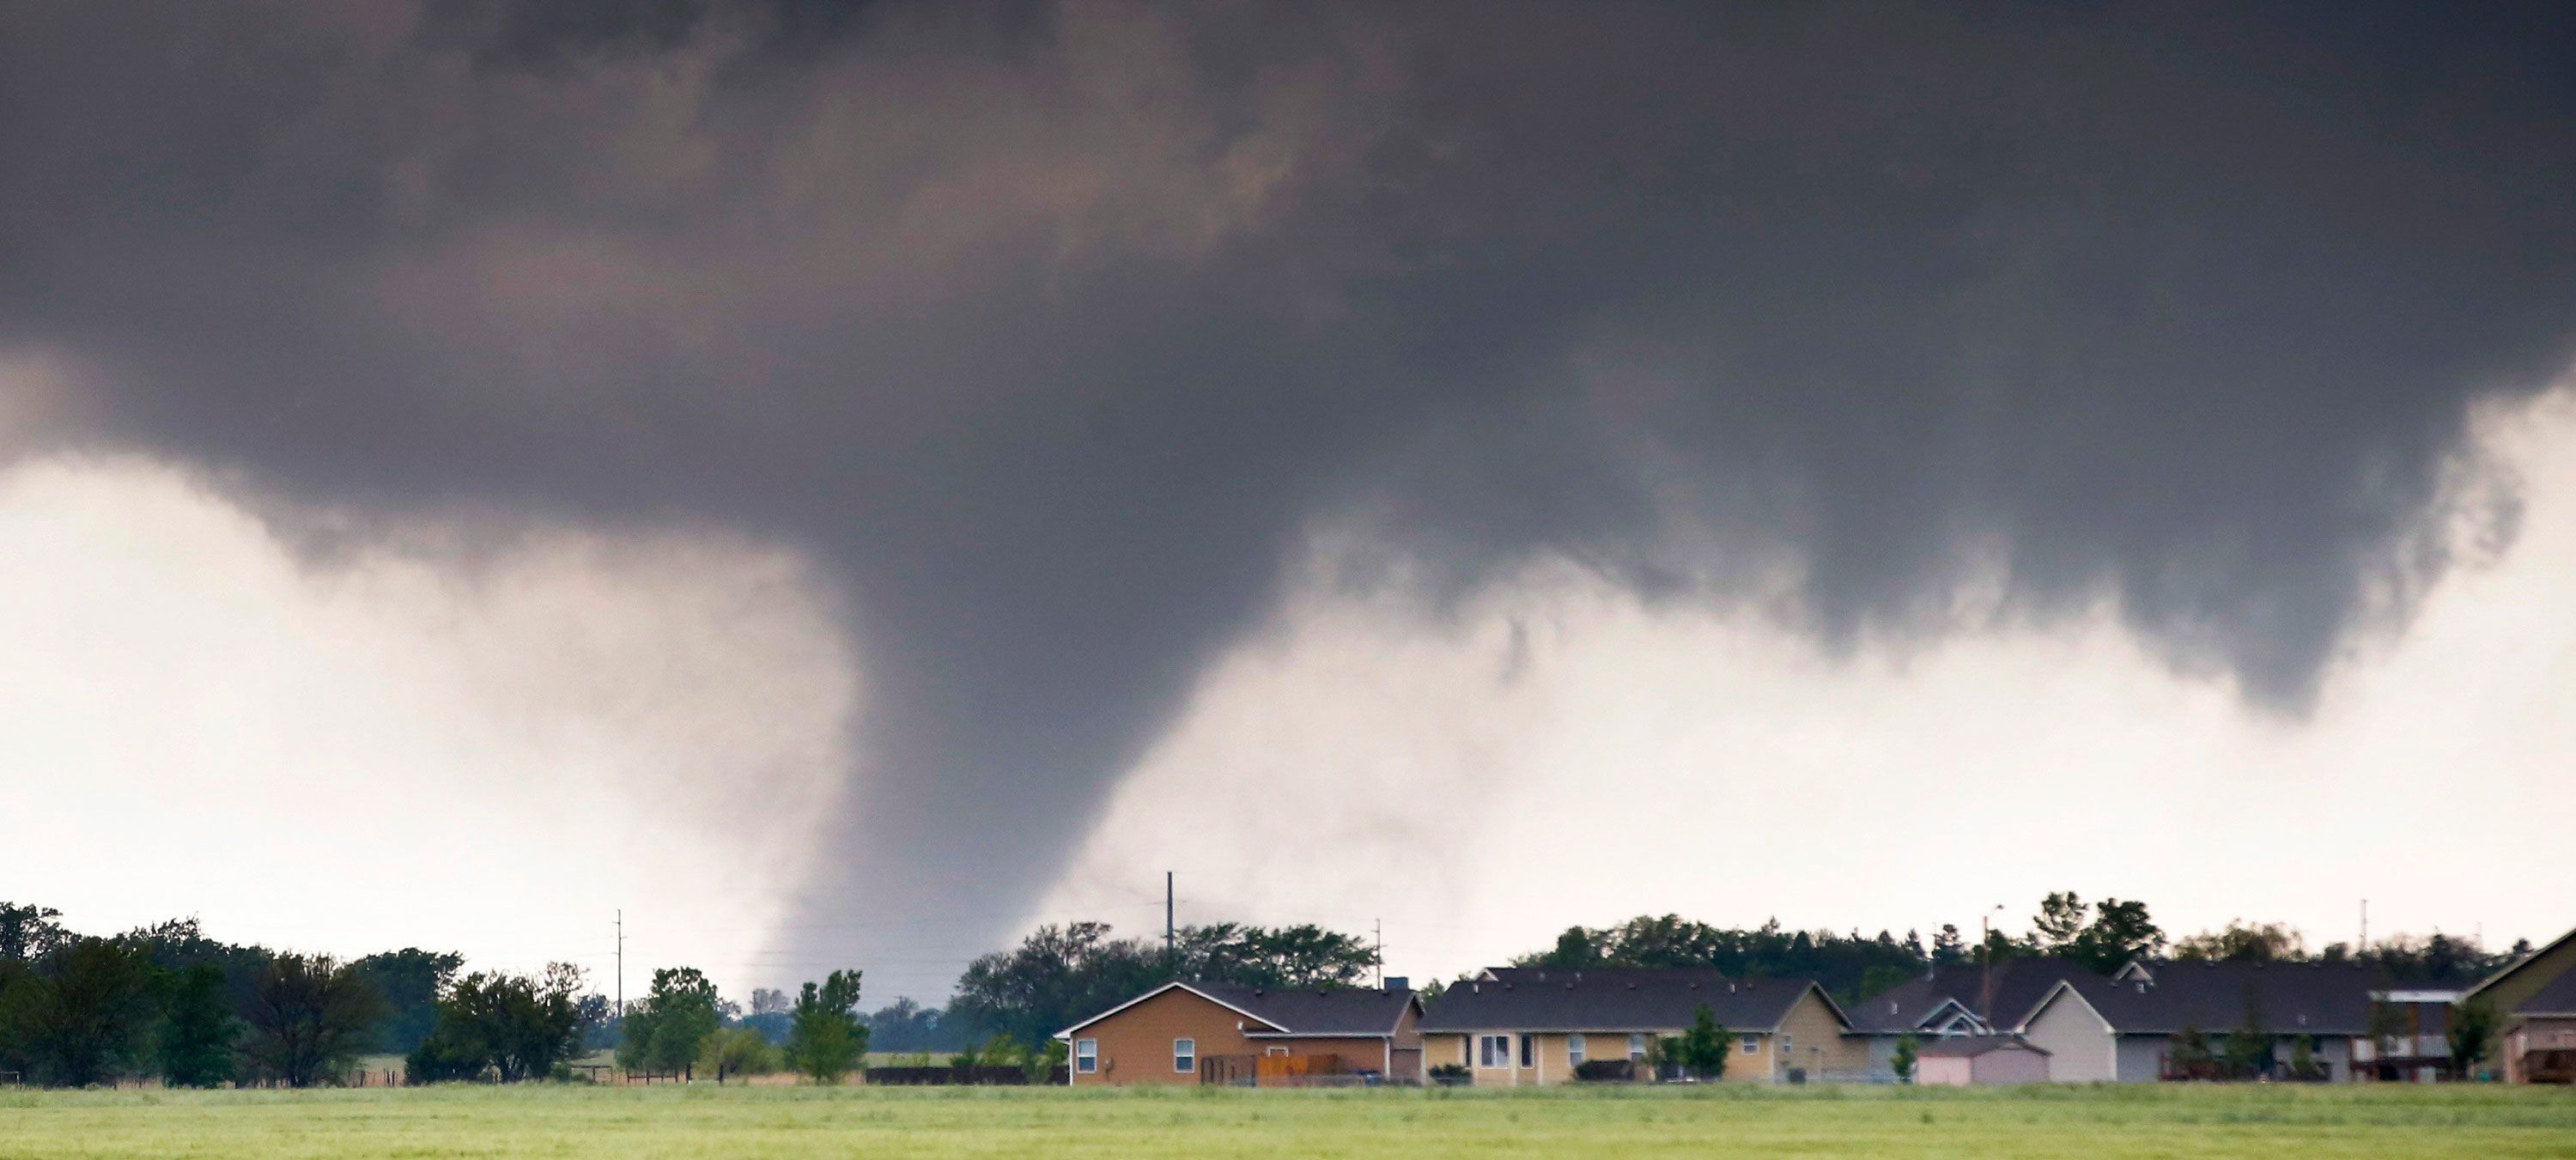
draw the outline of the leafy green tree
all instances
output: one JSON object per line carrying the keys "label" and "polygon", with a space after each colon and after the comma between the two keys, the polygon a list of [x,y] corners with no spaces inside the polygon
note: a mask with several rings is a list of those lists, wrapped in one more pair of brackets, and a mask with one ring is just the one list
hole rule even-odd
{"label": "leafy green tree", "polygon": [[488,1067],[502,1083],[548,1078],[577,1053],[585,1020],[581,1006],[585,974],[571,963],[554,963],[540,976],[477,972],[451,982],[440,999],[434,1028],[415,1052],[423,1080],[476,1078]]}
{"label": "leafy green tree", "polygon": [[234,1016],[222,968],[210,963],[203,963],[165,975],[164,1017],[159,1042],[161,1072],[165,1082],[172,1087],[216,1087],[230,1080],[233,1074],[235,1046],[241,1026]]}
{"label": "leafy green tree", "polygon": [[1723,1079],[1736,1037],[1730,1030],[1715,1021],[1712,1008],[1702,1004],[1695,1012],[1692,1024],[1680,1038],[1679,1055],[1681,1064],[1696,1077],[1711,1081]]}
{"label": "leafy green tree", "polygon": [[721,1027],[708,1034],[702,1043],[696,1065],[698,1073],[714,1076],[719,1082],[730,1076],[763,1075],[777,1072],[779,1064],[779,1053],[757,1030],[747,1027]]}
{"label": "leafy green tree", "polygon": [[1919,1054],[1919,1041],[1916,1034],[1910,1031],[1899,1036],[1891,1060],[1891,1067],[1899,1083],[1912,1083]]}
{"label": "leafy green tree", "polygon": [[2175,941],[2172,949],[2174,958],[2191,961],[2232,961],[2249,962],[2304,961],[2307,957],[2304,935],[2282,923],[2251,923],[2232,919],[2223,930],[2188,936]]}
{"label": "leafy green tree", "polygon": [[442,997],[463,966],[463,956],[453,952],[433,952],[414,947],[371,955],[355,960],[352,966],[384,995],[389,1009],[374,1050],[394,1054],[409,1054],[428,1037],[440,1018]]}
{"label": "leafy green tree", "polygon": [[2094,909],[2094,918],[2057,952],[2098,973],[2109,974],[2131,961],[2160,954],[2165,944],[2165,935],[2151,919],[2145,902],[2104,898]]}
{"label": "leafy green tree", "polygon": [[2480,997],[2458,1005],[2453,1010],[2447,1035],[2454,1075],[2464,1079],[2475,1075],[2477,1066],[2487,1058],[2498,1022],[2494,1007],[2486,998]]}
{"label": "leafy green tree", "polygon": [[2205,1078],[2215,1063],[2215,1057],[2204,1033],[2196,1026],[2186,1023],[2173,1038],[2169,1051],[2168,1068],[2173,1074],[2192,1079]]}
{"label": "leafy green tree", "polygon": [[2316,1056],[2315,1041],[2312,1036],[2301,1035],[2294,1037],[2291,1054],[2287,1066],[2292,1079],[2303,1081],[2317,1080],[2323,1076]]}
{"label": "leafy green tree", "polygon": [[2042,899],[2039,911],[2032,919],[2034,948],[2043,953],[2061,953],[2070,949],[2086,926],[2089,907],[2073,891],[2047,893]]}
{"label": "leafy green tree", "polygon": [[23,1001],[28,1005],[19,1014],[40,1079],[54,1085],[80,1087],[111,1080],[122,1072],[146,1063],[149,1038],[160,1013],[152,969],[143,949],[110,939],[75,935],[53,943]]}
{"label": "leafy green tree", "polygon": [[332,1080],[374,1042],[387,1007],[380,992],[352,966],[330,956],[287,953],[273,956],[253,975],[243,1015],[248,1028],[241,1053],[265,1073],[292,1087],[306,1087]]}
{"label": "leafy green tree", "polygon": [[831,972],[822,983],[806,982],[794,1004],[786,1055],[789,1066],[820,1084],[834,1084],[861,1063],[869,1047],[870,1029],[854,1013],[861,995],[861,971],[855,969]]}
{"label": "leafy green tree", "polygon": [[2273,1045],[2262,1016],[2259,1000],[2250,980],[2244,990],[2242,1019],[2240,1027],[2227,1035],[2222,1050],[2227,1072],[2232,1078],[2243,1079],[2256,1078],[2268,1069],[2272,1061]]}
{"label": "leafy green tree", "polygon": [[626,1034],[616,1053],[620,1065],[630,1069],[675,1072],[693,1065],[705,1040],[721,1025],[721,1001],[714,984],[695,968],[657,969],[645,1000],[626,1018]]}
{"label": "leafy green tree", "polygon": [[73,937],[59,923],[60,911],[49,907],[0,901],[0,960],[31,965],[46,956]]}

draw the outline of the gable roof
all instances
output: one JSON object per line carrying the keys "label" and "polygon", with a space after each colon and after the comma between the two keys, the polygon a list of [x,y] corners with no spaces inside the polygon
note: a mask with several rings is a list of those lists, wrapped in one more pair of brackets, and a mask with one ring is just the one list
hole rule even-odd
{"label": "gable roof", "polygon": [[2569,969],[2514,1007],[2514,1013],[2524,1015],[2563,1015],[2576,1014],[2576,969]]}
{"label": "gable roof", "polygon": [[2050,1054],[2047,1050],[2015,1035],[1983,1035],[1937,1039],[1924,1042],[1918,1050],[1918,1055],[1925,1057],[1974,1057],[2002,1049],[2021,1049],[2031,1051],[2044,1056]]}
{"label": "gable roof", "polygon": [[1731,1029],[1764,1033],[1773,1032],[1804,995],[1813,992],[1846,1028],[1851,1020],[1813,980],[1729,980],[1713,970],[1620,968],[1571,971],[1497,967],[1470,982],[1453,985],[1426,1006],[1420,1027],[1427,1032],[1458,1032],[1483,1030],[1636,1032],[1670,1030],[1690,1026],[1699,1007],[1708,1006],[1717,1022]]}
{"label": "gable roof", "polygon": [[1911,979],[1850,1007],[1856,1031],[1872,1034],[1896,1034],[1925,1027],[1946,1003],[1954,1003],[1991,1027],[2010,1028],[2025,1020],[2062,980],[2100,978],[2078,962],[2053,956],[2005,958],[1993,964],[1991,975],[1975,963],[1943,967],[1928,978]]}
{"label": "gable roof", "polygon": [[1406,1007],[1418,1007],[1418,997],[1409,989],[1322,988],[1316,989],[1266,989],[1193,981],[1175,981],[1159,986],[1057,1032],[1060,1039],[1177,988],[1243,1016],[1248,1022],[1244,1033],[1256,1037],[1328,1036],[1338,1038],[1392,1036]]}
{"label": "gable roof", "polygon": [[[2493,986],[2536,965],[2576,940],[2576,929],[2572,929],[2560,937],[2524,956],[2470,987],[2461,996],[2460,1001],[2464,1003],[2476,998]],[[2543,993],[2555,990],[2555,983],[2542,987]],[[2567,974],[2576,974],[2576,968],[2562,972],[2561,981]],[[2527,1003],[2515,1007],[2518,1012],[2528,1010]]]}
{"label": "gable roof", "polygon": [[2271,1034],[2367,1035],[2371,988],[2367,969],[2359,963],[2164,962],[2150,970],[2151,980],[2065,980],[2050,991],[2049,1000],[2062,991],[2075,993],[2119,1034],[2171,1034],[2188,1027],[2219,1035],[2243,1025],[2250,999],[2264,1031]]}

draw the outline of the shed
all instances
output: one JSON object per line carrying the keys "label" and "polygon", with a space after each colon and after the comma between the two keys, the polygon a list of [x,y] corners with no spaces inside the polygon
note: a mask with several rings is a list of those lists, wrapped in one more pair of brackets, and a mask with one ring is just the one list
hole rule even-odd
{"label": "shed", "polygon": [[2048,1052],[2016,1036],[1989,1035],[1940,1039],[1921,1044],[1917,1067],[1917,1082],[1924,1085],[2017,1084],[2049,1081]]}

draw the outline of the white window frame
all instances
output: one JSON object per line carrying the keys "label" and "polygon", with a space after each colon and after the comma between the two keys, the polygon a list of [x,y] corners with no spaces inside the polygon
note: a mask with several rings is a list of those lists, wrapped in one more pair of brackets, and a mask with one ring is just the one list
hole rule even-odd
{"label": "white window frame", "polygon": [[1632,1063],[1644,1063],[1648,1054],[1648,1036],[1643,1033],[1631,1033],[1628,1038],[1628,1057]]}
{"label": "white window frame", "polygon": [[1758,1054],[1760,1050],[1760,1036],[1748,1034],[1741,1037],[1741,1052],[1747,1055]]}
{"label": "white window frame", "polygon": [[1098,1069],[1098,1043],[1096,1039],[1083,1038],[1074,1041],[1074,1069],[1077,1074],[1096,1074]]}
{"label": "white window frame", "polygon": [[1485,1034],[1478,1036],[1477,1057],[1477,1066],[1482,1069],[1497,1070],[1508,1070],[1513,1066],[1512,1037],[1507,1034]]}
{"label": "white window frame", "polygon": [[1586,1061],[1587,1037],[1582,1033],[1569,1033],[1566,1037],[1566,1047],[1569,1066],[1579,1066]]}
{"label": "white window frame", "polygon": [[1195,1039],[1191,1037],[1180,1037],[1173,1040],[1173,1069],[1176,1074],[1195,1074]]}

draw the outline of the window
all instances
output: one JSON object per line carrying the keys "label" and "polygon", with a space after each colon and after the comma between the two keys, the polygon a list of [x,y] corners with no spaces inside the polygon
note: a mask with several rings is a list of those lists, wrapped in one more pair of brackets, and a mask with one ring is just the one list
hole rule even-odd
{"label": "window", "polygon": [[1779,1051],[1784,1058],[1789,1056],[1793,1049],[1793,1035],[1784,1032],[1779,1037]]}
{"label": "window", "polygon": [[1628,1056],[1632,1063],[1643,1064],[1648,1052],[1647,1035],[1640,1033],[1632,1033],[1628,1038]]}
{"label": "window", "polygon": [[1096,1039],[1077,1039],[1074,1046],[1074,1067],[1076,1072],[1084,1074],[1096,1073],[1098,1069],[1098,1052]]}
{"label": "window", "polygon": [[1752,1035],[1746,1035],[1741,1038],[1741,1049],[1744,1054],[1755,1054],[1759,1052],[1759,1037]]}
{"label": "window", "polygon": [[1533,1067],[1534,1035],[1524,1033],[1519,1038],[1519,1066],[1524,1069]]}
{"label": "window", "polygon": [[1195,1071],[1195,1041],[1191,1038],[1178,1038],[1173,1041],[1174,1069],[1175,1073],[1191,1073]]}
{"label": "window", "polygon": [[1580,1033],[1572,1033],[1567,1036],[1567,1053],[1569,1064],[1578,1067],[1586,1061],[1586,1036]]}
{"label": "window", "polygon": [[1486,1035],[1479,1038],[1479,1066],[1486,1068],[1507,1068],[1511,1066],[1510,1037],[1505,1035]]}

